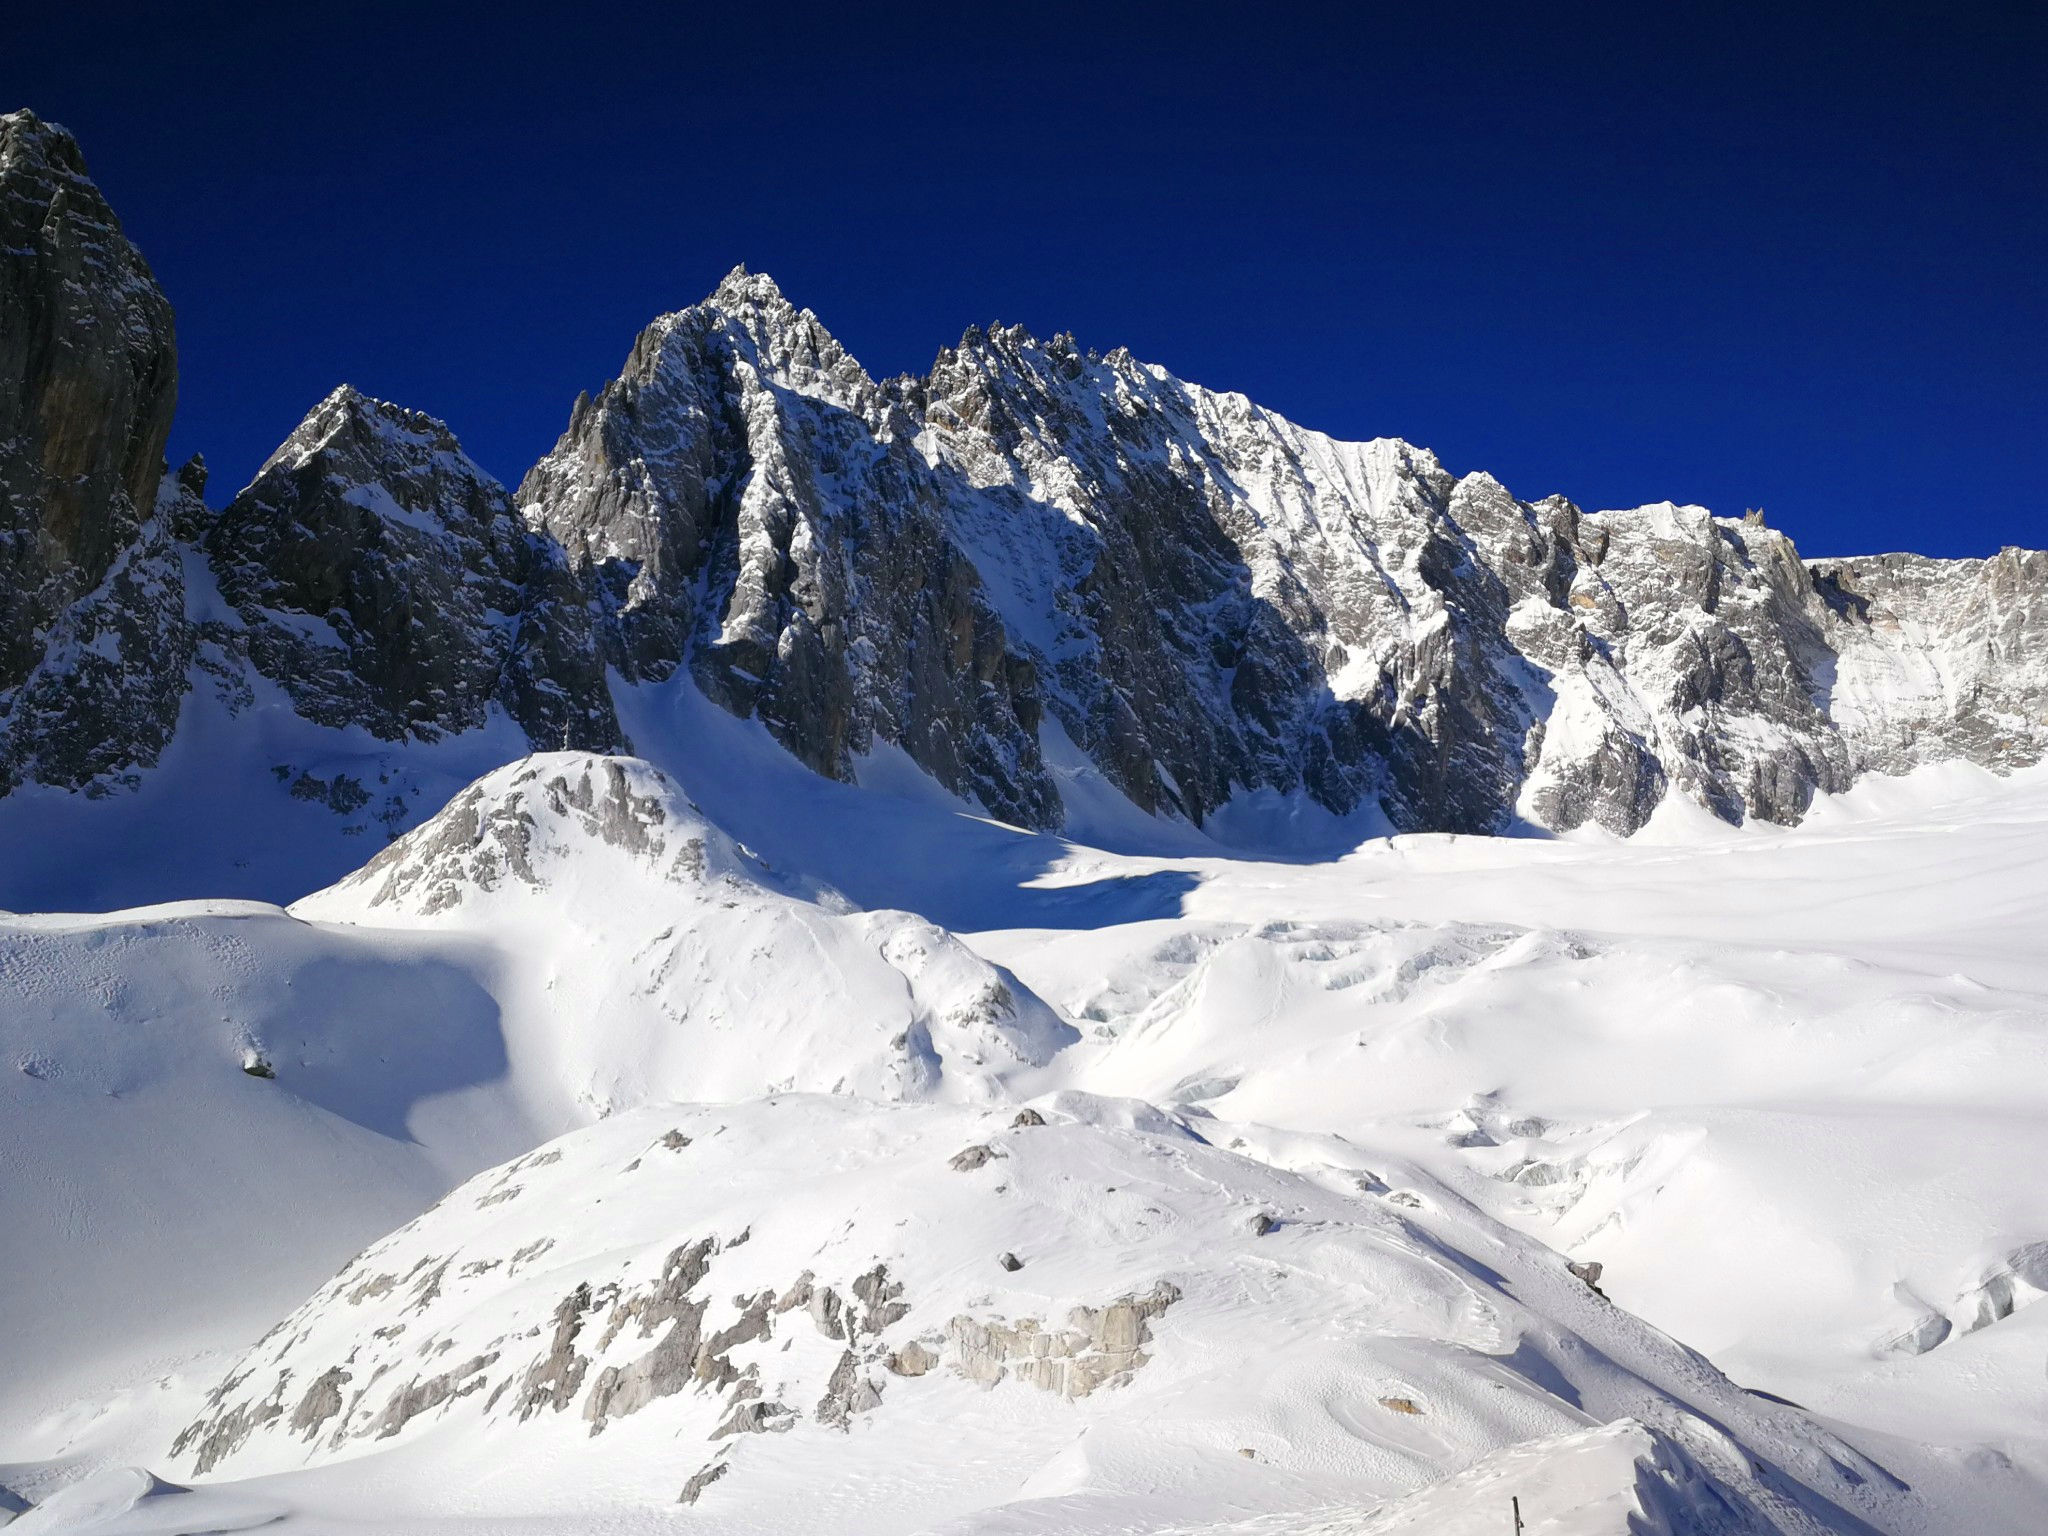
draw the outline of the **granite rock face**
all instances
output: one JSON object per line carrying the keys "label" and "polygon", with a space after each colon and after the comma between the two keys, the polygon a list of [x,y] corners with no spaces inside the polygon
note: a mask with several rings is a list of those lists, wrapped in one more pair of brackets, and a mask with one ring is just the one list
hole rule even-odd
{"label": "granite rock face", "polygon": [[167,477],[162,457],[176,399],[176,352],[170,306],[87,173],[73,137],[25,112],[0,117],[0,794],[32,781],[97,795],[135,783],[171,740],[195,678],[240,714],[265,679],[280,686],[298,714],[320,726],[361,727],[380,740],[431,742],[477,729],[500,710],[538,747],[610,749],[627,746],[615,716],[586,593],[557,546],[522,523],[503,488],[469,460],[443,424],[342,388],[319,405],[221,514],[207,508],[202,462]]}
{"label": "granite rock face", "polygon": [[223,596],[239,616],[252,665],[285,688],[301,716],[327,726],[361,725],[380,739],[431,741],[483,726],[490,704],[500,704],[535,745],[607,750],[622,741],[591,633],[588,607],[558,549],[518,520],[505,489],[466,457],[445,424],[342,387],[316,407],[218,518],[204,544]]}
{"label": "granite rock face", "polygon": [[1494,831],[1518,817],[1561,830],[1589,821],[1633,831],[1673,785],[1726,818],[1794,819],[1814,792],[1846,783],[1846,757],[1820,702],[1830,620],[1788,541],[1770,531],[1668,506],[1588,516],[1560,497],[1527,504],[1484,473],[1454,478],[1428,452],[1394,440],[1342,443],[1114,352],[1100,359],[1014,329],[971,332],[918,387],[935,451],[977,489],[955,505],[955,527],[985,563],[1012,572],[1003,609],[1016,631],[1041,635],[1051,710],[1129,796],[1148,807],[1167,801],[1197,820],[1241,788],[1299,791],[1339,813],[1372,799],[1400,830]]}
{"label": "granite rock face", "polygon": [[[1958,755],[2001,766],[2036,759],[2047,739],[2027,646],[2048,600],[2038,562],[1861,562],[1862,579],[1942,618],[1906,632],[1873,628],[1831,567],[1810,572],[1787,537],[1763,525],[1669,504],[1589,515],[1561,497],[1525,503],[1487,475],[1452,476],[1426,451],[1395,440],[1343,443],[1131,359],[1004,327],[972,330],[923,377],[876,382],[766,278],[735,271],[705,303],[660,320],[641,337],[621,379],[577,407],[561,444],[521,484],[521,509],[568,548],[607,611],[607,653],[629,678],[662,678],[684,662],[728,710],[755,715],[812,767],[841,777],[876,739],[897,743],[937,778],[1015,821],[1054,826],[1062,814],[1036,754],[1043,716],[1141,809],[1200,822],[1246,790],[1303,797],[1339,814],[1374,809],[1397,829],[1489,832],[1517,823],[1633,831],[1674,791],[1728,820],[1789,821],[1860,772]],[[1970,693],[1892,709],[1889,676],[1957,676],[1945,655],[1959,645],[2002,658],[1965,664]]]}
{"label": "granite rock face", "polygon": [[946,528],[944,480],[916,447],[917,421],[890,392],[876,385],[809,313],[795,310],[767,278],[735,271],[705,304],[659,319],[638,338],[621,378],[576,405],[567,433],[521,484],[517,499],[531,522],[562,544],[606,611],[605,653],[630,681],[662,680],[687,663],[703,691],[735,714],[757,716],[792,753],[819,772],[844,779],[877,741],[899,746],[941,783],[1024,825],[1057,824],[1060,800],[1039,754],[1040,693],[1033,662],[1009,640],[974,565]]}
{"label": "granite rock face", "polygon": [[171,308],[96,186],[71,135],[25,111],[0,116],[0,792],[29,776],[77,788],[108,768],[153,762],[175,723],[176,709],[149,695],[157,673],[190,646],[180,637],[182,591],[157,496],[176,393],[176,348]]}
{"label": "granite rock face", "polygon": [[98,796],[139,783],[139,770],[153,764],[176,731],[199,633],[186,614],[183,550],[174,533],[182,521],[205,516],[205,509],[189,477],[166,477],[149,515],[92,591],[61,612],[45,632],[41,657],[11,694],[0,694],[0,794],[30,780]]}
{"label": "granite rock face", "polygon": [[953,472],[952,526],[985,567],[1000,569],[1003,613],[1015,632],[1031,637],[1049,684],[1049,704],[1075,741],[1136,804],[1201,820],[1241,789],[1296,790],[1341,813],[1377,797],[1398,824],[1476,830],[1498,824],[1512,804],[1531,711],[1529,677],[1488,640],[1504,618],[1509,596],[1496,575],[1472,559],[1446,514],[1455,483],[1427,454],[1398,443],[1335,445],[1232,398],[1194,389],[1119,352],[1095,359],[1061,336],[1043,345],[1017,328],[970,331],[909,394],[924,407],[930,452]]}
{"label": "granite rock face", "polygon": [[2008,548],[1988,560],[1936,560],[1906,553],[1813,563],[1812,577],[1835,622],[1830,628],[1834,654],[1826,679],[1828,712],[1843,736],[1852,772],[1898,772],[1921,762],[1956,756],[2002,771],[2039,762],[2048,746],[2048,553]]}

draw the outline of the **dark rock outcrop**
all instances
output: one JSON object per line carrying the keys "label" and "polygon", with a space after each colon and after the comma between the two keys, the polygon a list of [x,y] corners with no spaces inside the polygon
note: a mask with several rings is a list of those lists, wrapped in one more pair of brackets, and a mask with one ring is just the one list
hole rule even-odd
{"label": "dark rock outcrop", "polygon": [[172,312],[144,260],[89,177],[77,144],[67,131],[19,111],[0,118],[0,495],[5,495],[5,539],[0,544],[0,687],[18,684],[39,659],[41,633],[58,615],[99,586],[154,505],[175,403],[177,362]]}
{"label": "dark rock outcrop", "polygon": [[19,111],[0,117],[0,794],[28,777],[76,789],[156,758],[173,730],[189,636],[185,631],[182,578],[159,491],[176,394],[177,360],[172,309],[91,179],[74,138],[64,130]]}
{"label": "dark rock outcrop", "polygon": [[205,544],[224,597],[239,613],[252,665],[287,689],[299,714],[324,726],[361,725],[380,738],[431,740],[480,728],[492,703],[501,705],[536,746],[606,750],[623,744],[580,591],[555,546],[520,523],[502,486],[468,459],[444,424],[342,387],[318,405],[221,514]]}

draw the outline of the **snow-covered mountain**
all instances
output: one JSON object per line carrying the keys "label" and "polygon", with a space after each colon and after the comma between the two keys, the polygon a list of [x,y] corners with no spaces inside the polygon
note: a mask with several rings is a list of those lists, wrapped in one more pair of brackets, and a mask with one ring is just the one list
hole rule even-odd
{"label": "snow-covered mountain", "polygon": [[2048,554],[1804,562],[1781,532],[1672,505],[1596,513],[1513,495],[1403,442],[1340,443],[1131,359],[1003,328],[972,331],[922,379],[874,380],[766,277],[736,271],[703,303],[657,320],[516,491],[497,484],[435,419],[340,388],[220,507],[199,462],[162,472],[176,366],[169,309],[63,132],[21,112],[0,121],[0,676],[0,903],[0,1069],[0,1522],[27,1532],[703,1532],[927,1536],[1460,1536],[1526,1527],[1545,1536],[1976,1536],[2048,1529],[2048,1192],[2048,966],[2039,943],[2048,819]]}
{"label": "snow-covered mountain", "polygon": [[[401,831],[521,745],[670,752],[662,731],[635,743],[620,721],[661,712],[677,678],[768,730],[813,770],[851,782],[879,750],[898,749],[941,786],[1020,826],[1085,831],[1104,792],[1163,822],[1269,845],[1279,824],[1335,847],[1362,830],[1638,829],[1673,795],[1731,821],[1795,822],[1816,792],[1954,757],[2005,770],[2040,759],[2048,731],[2048,555],[2011,549],[1989,562],[1886,557],[1807,565],[1782,532],[1685,506],[1587,513],[1558,497],[1524,503],[1484,473],[1453,476],[1429,452],[1395,440],[1343,444],[1133,359],[1007,328],[973,329],[923,377],[876,381],[768,278],[735,270],[706,301],[651,324],[614,382],[576,404],[562,439],[510,495],[473,464],[441,422],[343,388],[319,404],[224,511],[208,510],[198,464],[156,485],[176,367],[167,306],[62,132],[18,113],[3,128],[9,336],[42,337],[17,368],[7,472],[14,534],[0,675],[0,783],[39,821],[38,786],[152,800],[153,813],[211,827],[222,814],[207,786],[228,770],[285,816],[291,799],[325,805],[325,879],[360,861],[347,836]],[[192,866],[196,883],[144,891],[93,883],[89,859],[0,883],[0,901],[47,906],[227,892],[282,900],[297,892],[272,869]],[[120,846],[138,818],[116,803],[77,820],[88,841]],[[181,782],[177,736],[206,740],[203,782]]]}

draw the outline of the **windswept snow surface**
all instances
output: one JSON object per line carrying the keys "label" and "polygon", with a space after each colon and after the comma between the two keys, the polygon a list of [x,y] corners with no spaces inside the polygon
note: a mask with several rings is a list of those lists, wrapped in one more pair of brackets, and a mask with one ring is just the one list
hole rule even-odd
{"label": "windswept snow surface", "polygon": [[[2048,1521],[2048,1215],[2048,777],[1949,767],[1861,785],[1790,830],[1734,830],[1672,809],[1632,841],[1394,837],[1322,861],[1257,862],[1136,815],[1048,742],[1084,843],[995,824],[878,755],[855,787],[818,779],[686,686],[642,692],[626,728],[675,778],[633,759],[547,753],[493,772],[348,879],[291,907],[222,902],[0,924],[0,1483],[31,1502],[20,1530],[498,1531],[1455,1533],[1505,1530],[1509,1497],[1545,1536],[1742,1531],[2039,1532]],[[1597,1295],[1566,1264],[1603,1264]]]}

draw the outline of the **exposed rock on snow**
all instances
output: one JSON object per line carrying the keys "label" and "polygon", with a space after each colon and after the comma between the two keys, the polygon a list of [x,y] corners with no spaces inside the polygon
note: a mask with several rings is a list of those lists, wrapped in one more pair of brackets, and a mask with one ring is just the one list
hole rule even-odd
{"label": "exposed rock on snow", "polygon": [[491,774],[340,884],[295,905],[297,915],[320,920],[523,934],[521,959],[537,976],[536,991],[604,999],[601,1027],[559,1045],[589,1078],[588,1103],[640,1103],[652,1098],[745,1097],[781,1089],[858,1091],[880,1098],[988,1098],[1006,1076],[1041,1066],[1076,1033],[1048,1007],[940,928],[903,912],[862,912],[814,881],[780,876],[704,819],[672,780],[641,760],[553,752],[525,759]]}
{"label": "exposed rock on snow", "polygon": [[[553,1477],[569,1455],[595,1479],[614,1479],[657,1445],[788,1437],[813,1468],[942,1423],[964,1444],[1000,1427],[1010,1444],[995,1473],[1006,1485],[1054,1446],[1135,1426],[1198,1486],[1239,1475],[1230,1447],[1278,1412],[1291,1427],[1270,1455],[1368,1508],[1519,1438],[1583,1432],[1587,1412],[1653,1426],[1626,1431],[1712,1477],[1736,1530],[1820,1531],[1822,1511],[1865,1507],[1876,1470],[1818,1428],[1776,1411],[1770,1422],[1700,1361],[1610,1309],[1588,1310],[1542,1262],[1470,1227],[1422,1232],[1379,1203],[1236,1158],[1186,1137],[1063,1123],[1016,1143],[1008,1195],[949,1177],[935,1153],[986,1112],[797,1097],[741,1105],[645,1110],[568,1137],[515,1168],[528,1194],[500,1207],[480,1198],[512,1172],[486,1173],[360,1256],[231,1368],[173,1448],[173,1466],[243,1476],[365,1455],[382,1444],[490,1432],[497,1444],[546,1446]],[[1047,1256],[1026,1289],[993,1295],[973,1289],[990,1231],[1034,1229]],[[772,1523],[778,1493],[741,1447],[692,1475],[685,1497],[746,1497]],[[1246,1185],[1308,1217],[1276,1259],[1235,1227],[1227,1190]],[[1375,1423],[1342,1406],[1339,1383],[1376,1384],[1399,1413]],[[556,1244],[516,1282],[491,1261],[526,1246],[539,1228]],[[650,1163],[638,1155],[679,1119],[693,1139],[684,1158]],[[1449,1405],[1423,1439],[1398,1425],[1420,1400]],[[1105,1211],[1086,1193],[1106,1176],[1128,1197]],[[944,1514],[944,1493],[897,1511],[902,1521]],[[400,1277],[392,1288],[356,1299],[369,1272]],[[1486,1263],[1459,1256],[1453,1235],[1486,1247]],[[745,1227],[752,1239],[741,1246],[710,1235]]]}
{"label": "exposed rock on snow", "polygon": [[515,883],[537,892],[546,889],[549,875],[572,865],[579,850],[592,845],[616,851],[669,883],[766,879],[767,870],[682,807],[680,792],[651,766],[629,758],[585,758],[564,754],[526,760],[473,785],[427,823],[382,851],[314,908],[325,909],[353,896],[369,910],[388,907],[426,918]]}
{"label": "exposed rock on snow", "polygon": [[687,1505],[695,1504],[705,1489],[724,1476],[730,1469],[730,1463],[723,1461],[715,1461],[696,1472],[685,1482],[677,1502]]}
{"label": "exposed rock on snow", "polygon": [[1151,1358],[1140,1347],[1150,1340],[1149,1320],[1164,1313],[1181,1295],[1179,1287],[1162,1280],[1143,1295],[1128,1295],[1101,1307],[1076,1307],[1069,1313],[1065,1328],[1050,1329],[1033,1317],[1012,1323],[986,1322],[970,1316],[957,1316],[948,1323],[947,1334],[958,1370],[968,1378],[992,1387],[1008,1376],[1069,1398],[1084,1396],[1102,1386],[1122,1385]]}

